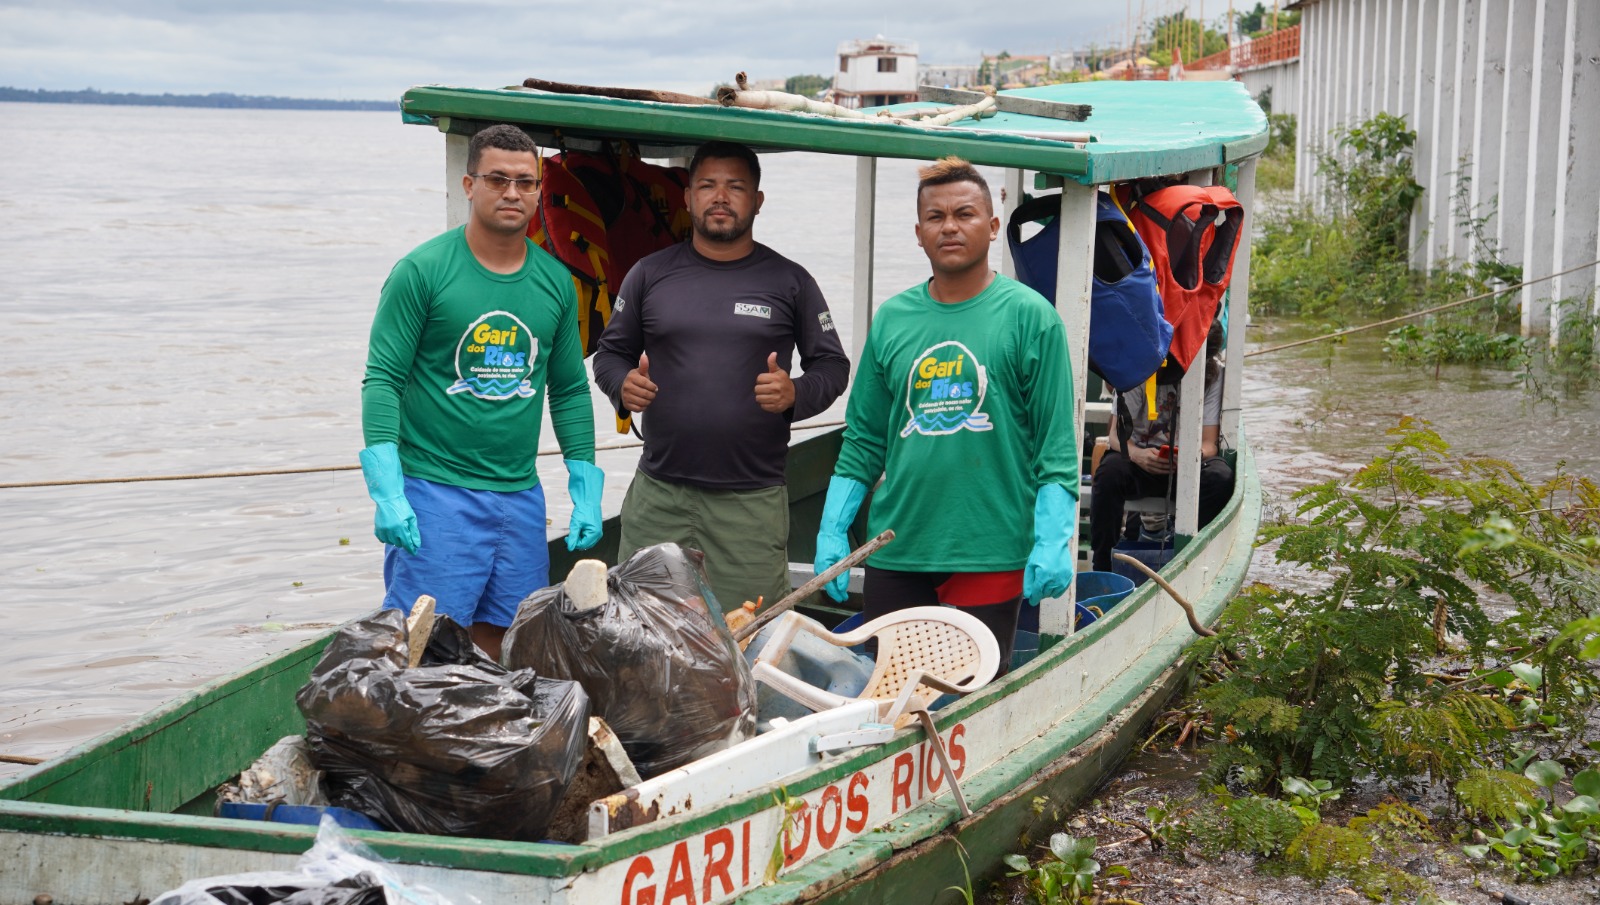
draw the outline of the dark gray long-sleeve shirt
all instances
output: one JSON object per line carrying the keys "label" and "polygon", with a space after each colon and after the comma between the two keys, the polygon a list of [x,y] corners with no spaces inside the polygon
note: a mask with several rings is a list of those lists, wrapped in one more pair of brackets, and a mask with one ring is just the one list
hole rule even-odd
{"label": "dark gray long-sleeve shirt", "polygon": [[[720,262],[707,259],[686,242],[647,256],[630,270],[616,297],[612,316],[592,361],[596,383],[621,411],[621,386],[643,352],[649,355],[649,377],[659,392],[641,418],[645,444],[639,468],[656,479],[717,489],[751,489],[784,484],[790,424],[824,411],[846,388],[850,369],[826,302],[814,280],[803,268],[761,244],[739,261]],[[797,349],[804,374],[794,379],[795,406],[781,415],[762,411],[753,395],[758,376],[767,370],[767,356],[776,351],[778,366],[788,372]]]}

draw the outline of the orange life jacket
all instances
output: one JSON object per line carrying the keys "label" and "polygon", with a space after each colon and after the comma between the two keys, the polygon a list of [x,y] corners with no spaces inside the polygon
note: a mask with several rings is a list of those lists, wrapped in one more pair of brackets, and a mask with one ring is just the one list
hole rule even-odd
{"label": "orange life jacket", "polygon": [[543,161],[543,182],[535,215],[529,225],[528,236],[569,268],[579,300],[579,331],[585,357],[592,354],[612,312],[614,294],[633,265],[645,256],[687,238],[691,225],[684,194],[688,174],[681,168],[666,168],[642,162],[625,143],[614,156],[566,150]]}
{"label": "orange life jacket", "polygon": [[1130,184],[1116,187],[1116,195],[1150,253],[1158,280],[1164,315],[1174,330],[1169,356],[1185,371],[1206,345],[1207,334],[1221,298],[1230,281],[1234,256],[1244,224],[1244,210],[1233,194],[1223,186],[1176,185],[1140,195]]}

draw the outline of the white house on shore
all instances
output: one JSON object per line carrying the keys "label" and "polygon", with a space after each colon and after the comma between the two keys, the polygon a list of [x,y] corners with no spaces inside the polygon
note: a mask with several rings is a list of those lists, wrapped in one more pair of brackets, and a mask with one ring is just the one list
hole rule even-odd
{"label": "white house on shore", "polygon": [[878,36],[871,39],[845,41],[838,46],[838,64],[833,83],[833,102],[845,107],[855,109],[916,101],[918,85],[918,48],[916,42],[891,40]]}

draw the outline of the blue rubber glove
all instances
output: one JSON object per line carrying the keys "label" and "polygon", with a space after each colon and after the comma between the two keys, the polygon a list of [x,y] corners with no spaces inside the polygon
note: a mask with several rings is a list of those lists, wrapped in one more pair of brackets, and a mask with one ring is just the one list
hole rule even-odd
{"label": "blue rubber glove", "polygon": [[602,537],[602,517],[601,502],[605,475],[596,465],[578,460],[564,460],[569,476],[568,488],[573,507],[567,535],[567,549],[571,551],[591,549]]}
{"label": "blue rubber glove", "polygon": [[376,444],[361,451],[359,457],[369,495],[376,504],[374,523],[376,537],[385,544],[400,547],[415,555],[420,546],[421,540],[416,516],[404,493],[404,477],[396,444],[392,442]]}
{"label": "blue rubber glove", "polygon": [[[868,491],[867,485],[853,479],[835,475],[830,480],[816,543],[814,570],[819,575],[848,555],[851,551],[847,533]],[[828,583],[823,590],[836,602],[844,602],[848,596],[849,575],[847,571]]]}
{"label": "blue rubber glove", "polygon": [[1040,488],[1035,504],[1034,527],[1035,542],[1026,564],[1024,578],[1024,595],[1032,605],[1038,605],[1041,599],[1061,597],[1073,582],[1075,554],[1073,540],[1076,524],[1076,502],[1062,485],[1048,484]]}

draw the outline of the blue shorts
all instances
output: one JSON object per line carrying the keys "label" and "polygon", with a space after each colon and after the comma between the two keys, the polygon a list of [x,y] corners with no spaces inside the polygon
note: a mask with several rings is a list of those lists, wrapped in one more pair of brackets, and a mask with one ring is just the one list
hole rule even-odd
{"label": "blue shorts", "polygon": [[522,598],[548,585],[549,562],[545,500],[541,485],[515,493],[465,489],[407,476],[405,480],[406,497],[417,516],[421,545],[415,555],[393,546],[386,547],[384,565],[386,592],[382,607],[409,612],[419,595],[428,594],[436,600],[436,611],[466,627],[479,622],[503,627],[511,625]]}

